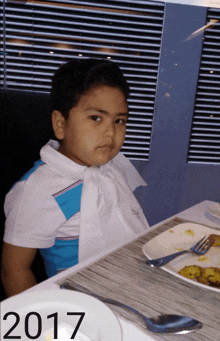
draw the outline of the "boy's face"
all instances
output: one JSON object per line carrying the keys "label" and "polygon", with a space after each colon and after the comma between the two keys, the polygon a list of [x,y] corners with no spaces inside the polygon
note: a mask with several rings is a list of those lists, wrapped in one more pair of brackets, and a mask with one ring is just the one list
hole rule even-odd
{"label": "boy's face", "polygon": [[86,94],[81,96],[76,107],[72,108],[69,113],[69,117],[66,121],[60,112],[56,111],[52,112],[52,120],[54,132],[57,138],[61,141],[60,152],[75,162],[81,165],[92,166],[99,166],[105,164],[115,156],[120,150],[124,141],[126,130],[126,124],[128,116],[128,107],[126,99],[121,90],[117,88],[102,85],[89,90]]}

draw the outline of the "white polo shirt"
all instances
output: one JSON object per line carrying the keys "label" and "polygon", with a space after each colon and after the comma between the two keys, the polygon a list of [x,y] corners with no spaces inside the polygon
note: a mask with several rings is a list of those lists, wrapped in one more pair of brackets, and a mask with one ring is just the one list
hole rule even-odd
{"label": "white polo shirt", "polygon": [[[4,241],[10,244],[23,247],[43,249],[42,254],[44,258],[49,260],[47,268],[49,275],[55,274],[57,271],[73,265],[78,262],[78,241],[80,233],[80,212],[83,183],[88,167],[77,164],[62,154],[57,151],[59,144],[57,141],[50,140],[40,151],[41,159],[35,163],[33,167],[14,185],[6,196],[4,208],[6,217]],[[132,196],[132,192],[138,185],[147,185],[127,159],[120,153],[107,164],[107,170],[114,171],[113,176],[121,175],[125,177]],[[83,249],[83,238],[86,239],[89,232],[85,226],[81,238],[81,244]],[[88,217],[93,213],[94,210],[86,212]],[[147,221],[144,220],[144,228],[148,226]],[[111,238],[111,230],[106,238]],[[66,257],[71,261],[69,263],[65,261]],[[60,261],[59,267],[54,265]],[[53,268],[52,273],[49,268]],[[62,251],[66,248],[67,252]],[[91,197],[92,205],[93,201]]]}

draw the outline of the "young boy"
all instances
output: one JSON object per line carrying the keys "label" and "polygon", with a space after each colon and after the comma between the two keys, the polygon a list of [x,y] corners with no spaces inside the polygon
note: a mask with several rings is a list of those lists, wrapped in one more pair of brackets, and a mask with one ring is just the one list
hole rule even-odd
{"label": "young boy", "polygon": [[52,125],[57,141],[50,140],[40,151],[41,159],[35,163],[33,168],[24,175],[12,188],[7,195],[5,201],[5,209],[6,219],[2,260],[2,280],[7,297],[23,291],[36,284],[35,277],[30,269],[38,248],[44,258],[46,273],[51,277],[58,272],[102,252],[106,252],[130,240],[148,228],[148,224],[142,210],[132,192],[136,187],[146,184],[129,161],[119,152],[124,142],[128,117],[128,109],[127,100],[129,89],[126,80],[117,65],[109,61],[88,59],[77,61],[71,61],[61,66],[53,77],[51,95],[53,108],[52,115]]}

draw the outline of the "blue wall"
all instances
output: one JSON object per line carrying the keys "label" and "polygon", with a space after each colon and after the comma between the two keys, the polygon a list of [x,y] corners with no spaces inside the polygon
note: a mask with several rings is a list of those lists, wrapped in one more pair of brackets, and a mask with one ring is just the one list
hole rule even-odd
{"label": "blue wall", "polygon": [[187,163],[187,157],[196,90],[199,68],[203,35],[198,36],[184,43],[184,39],[197,29],[205,25],[207,8],[203,7],[167,3],[166,8],[164,28],[159,73],[158,85],[154,116],[151,147],[149,162],[137,161],[132,162],[140,172],[142,176],[148,184],[148,188],[140,188],[136,190],[137,197],[143,208],[150,225],[154,224],[179,212],[205,199],[220,201],[220,192],[218,186],[220,182],[220,165],[213,165],[191,164]]}

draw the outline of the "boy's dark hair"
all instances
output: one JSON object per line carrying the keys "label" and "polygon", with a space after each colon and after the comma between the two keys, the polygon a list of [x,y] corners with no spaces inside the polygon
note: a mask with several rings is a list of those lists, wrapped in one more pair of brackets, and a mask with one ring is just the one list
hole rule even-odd
{"label": "boy's dark hair", "polygon": [[117,64],[110,61],[94,59],[84,59],[80,60],[72,60],[61,66],[55,73],[52,80],[51,98],[52,104],[52,110],[59,110],[65,118],[68,119],[69,111],[76,106],[81,95],[85,94],[90,89],[99,85],[105,85],[119,88],[127,99],[129,92],[129,87],[126,80]]}

